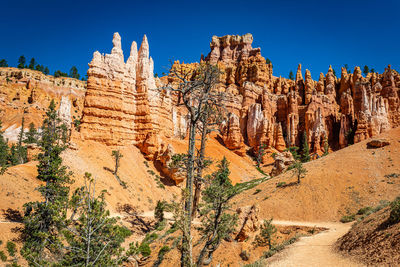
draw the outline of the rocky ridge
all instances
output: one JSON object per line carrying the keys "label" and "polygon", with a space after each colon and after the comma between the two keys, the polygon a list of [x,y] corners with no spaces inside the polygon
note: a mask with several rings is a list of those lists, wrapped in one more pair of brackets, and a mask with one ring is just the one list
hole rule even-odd
{"label": "rocky ridge", "polygon": [[15,141],[20,130],[22,117],[23,115],[25,119],[25,129],[29,128],[29,123],[34,123],[36,127],[40,127],[42,120],[42,116],[45,112],[51,100],[54,99],[62,119],[72,128],[71,124],[75,119],[79,120],[82,114],[83,104],[86,88],[86,82],[71,78],[61,77],[56,78],[34,70],[10,68],[0,68],[0,114],[2,119],[4,134],[11,142]]}
{"label": "rocky ridge", "polygon": [[[337,79],[331,66],[326,74],[320,73],[319,80],[314,81],[309,70],[303,74],[300,63],[294,80],[273,76],[273,67],[261,54],[261,49],[252,47],[253,38],[251,34],[240,36],[213,37],[210,46],[211,51],[206,57],[202,56],[200,61],[217,64],[223,73],[220,78],[219,90],[226,92],[227,120],[220,126],[220,138],[225,147],[244,157],[248,151],[256,154],[262,145],[268,152],[265,159],[275,152],[281,152],[290,146],[302,146],[302,134],[306,133],[312,153],[323,154],[325,141],[334,150],[342,148],[353,142],[358,142],[400,125],[400,74],[388,66],[383,74],[371,73],[364,78],[358,66],[351,75],[342,67],[341,77]],[[186,112],[177,105],[177,96],[169,92],[157,89],[174,80],[172,76],[155,78],[153,73],[154,63],[150,55],[148,40],[145,35],[138,51],[136,42],[132,43],[129,58],[125,61],[119,33],[113,35],[113,47],[110,54],[95,52],[89,66],[87,83],[69,78],[55,78],[36,71],[0,68],[1,106],[6,119],[3,123],[10,136],[16,136],[24,108],[28,122],[41,122],[41,115],[51,99],[55,98],[62,118],[70,125],[73,120],[81,118],[80,132],[73,131],[72,137],[84,140],[94,140],[111,146],[126,145],[136,145],[148,159],[166,162],[174,148],[167,146],[170,139],[185,139],[188,126]],[[195,68],[198,63],[181,63],[177,60],[172,67]]]}
{"label": "rocky ridge", "polygon": [[260,146],[264,146],[273,151],[281,151],[290,146],[301,146],[303,133],[306,133],[312,152],[320,154],[324,152],[324,144],[327,140],[329,147],[336,149],[342,148],[353,142],[359,142],[389,129],[400,125],[400,74],[388,66],[383,74],[371,73],[363,78],[360,68],[356,67],[353,74],[348,74],[346,69],[342,68],[341,79],[336,77],[331,66],[325,76],[322,72],[318,81],[312,80],[310,71],[306,70],[303,79],[301,63],[299,64],[294,81],[280,77],[273,76],[271,63],[267,64],[259,48],[252,48],[253,37],[250,33],[242,36],[233,36],[213,37],[210,44],[211,52],[203,60],[213,64],[217,64],[224,73],[221,78],[220,88],[227,94],[229,114],[225,124],[221,127],[222,139],[227,147],[241,154],[244,146],[248,144],[256,154]]}

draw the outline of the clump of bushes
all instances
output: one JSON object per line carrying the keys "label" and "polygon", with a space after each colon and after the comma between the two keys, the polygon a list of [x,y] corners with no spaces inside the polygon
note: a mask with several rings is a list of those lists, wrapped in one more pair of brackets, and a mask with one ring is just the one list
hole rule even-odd
{"label": "clump of bushes", "polygon": [[340,222],[345,223],[351,222],[355,220],[355,214],[350,214],[352,215],[347,215],[343,216],[340,220]]}
{"label": "clump of bushes", "polygon": [[389,220],[388,220],[390,224],[400,223],[400,197],[399,195],[390,205],[391,211],[390,213]]}

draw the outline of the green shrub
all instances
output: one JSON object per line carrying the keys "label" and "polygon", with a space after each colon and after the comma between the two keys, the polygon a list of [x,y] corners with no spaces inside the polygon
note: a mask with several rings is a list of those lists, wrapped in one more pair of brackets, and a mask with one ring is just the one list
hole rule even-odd
{"label": "green shrub", "polygon": [[368,206],[369,207],[364,207],[358,210],[357,215],[361,215],[370,214],[373,212],[373,208]]}
{"label": "green shrub", "polygon": [[166,246],[166,245],[162,247],[159,251],[158,256],[159,258],[164,257],[165,254],[170,251],[170,250],[169,246]]}
{"label": "green shrub", "polygon": [[6,262],[7,261],[7,257],[3,251],[0,251],[0,260],[4,262]]}
{"label": "green shrub", "polygon": [[351,222],[355,220],[355,214],[351,214],[353,215],[347,215],[343,216],[340,220],[340,222],[345,223]]}
{"label": "green shrub", "polygon": [[400,196],[396,198],[390,205],[391,210],[389,218],[389,223],[394,224],[400,222]]}
{"label": "green shrub", "polygon": [[16,246],[15,243],[14,243],[10,241],[8,241],[6,245],[7,250],[9,255],[12,257],[16,256],[15,255],[16,250]]}
{"label": "green shrub", "polygon": [[286,182],[280,182],[276,184],[276,187],[280,188],[278,187],[284,187],[286,184]]}
{"label": "green shrub", "polygon": [[143,242],[144,243],[151,243],[158,238],[158,235],[155,233],[150,233],[152,234],[147,234],[144,239]]}
{"label": "green shrub", "polygon": [[139,245],[139,250],[140,254],[144,257],[146,257],[150,256],[151,252],[151,251],[150,247],[148,243],[142,242],[140,246]]}

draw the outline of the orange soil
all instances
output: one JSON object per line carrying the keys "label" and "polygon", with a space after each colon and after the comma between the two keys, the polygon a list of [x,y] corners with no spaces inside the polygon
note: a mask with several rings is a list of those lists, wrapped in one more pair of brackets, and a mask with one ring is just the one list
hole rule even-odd
{"label": "orange soil", "polygon": [[[276,184],[283,181],[288,184],[297,180],[290,171],[273,178],[248,191],[241,194],[234,199],[236,206],[244,206],[258,203],[260,207],[260,219],[272,218],[282,220],[319,221],[337,221],[344,215],[356,212],[359,208],[367,206],[376,206],[380,200],[391,200],[400,193],[400,179],[389,180],[383,176],[393,173],[400,173],[400,128],[395,128],[381,135],[390,141],[390,145],[382,148],[374,149],[367,149],[366,144],[368,140],[350,146],[314,161],[304,164],[304,166],[308,171],[305,178],[301,180],[301,184],[277,189]],[[258,193],[254,194],[256,190],[262,190]]]}

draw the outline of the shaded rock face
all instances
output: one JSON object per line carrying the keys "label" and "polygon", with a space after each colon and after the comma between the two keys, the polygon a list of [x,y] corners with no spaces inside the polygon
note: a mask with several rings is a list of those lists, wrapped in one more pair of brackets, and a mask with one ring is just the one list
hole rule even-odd
{"label": "shaded rock face", "polygon": [[400,125],[400,101],[399,97],[400,75],[389,66],[383,74],[371,73],[364,78],[359,67],[354,68],[354,74],[348,74],[346,69],[342,68],[341,78],[336,77],[331,66],[325,76],[322,72],[318,81],[313,81],[310,70],[306,70],[303,76],[301,63],[298,66],[295,81],[272,75],[272,64],[267,64],[265,59],[261,55],[261,49],[251,47],[253,39],[250,33],[242,36],[233,36],[213,37],[210,44],[211,52],[203,60],[219,66],[223,73],[219,86],[221,91],[225,91],[227,100],[226,107],[230,113],[225,124],[221,126],[221,136],[225,146],[241,155],[247,144],[255,154],[261,145],[271,150],[281,151],[290,146],[302,146],[302,134],[306,133],[312,152],[322,154],[324,144],[326,140],[332,149],[339,149],[353,142],[358,142],[383,132],[388,129]]}
{"label": "shaded rock face", "polygon": [[121,47],[121,36],[116,32],[113,37],[113,47],[110,54],[101,55],[97,50],[93,55],[93,59],[89,64],[87,90],[85,97],[81,130],[81,137],[86,140],[95,140],[110,145],[136,145],[150,159],[158,153],[164,138],[172,138],[175,134],[184,137],[186,130],[185,118],[174,111],[171,97],[168,92],[158,90],[153,72],[154,63],[149,54],[149,44],[146,36],[143,37],[142,43],[138,52],[136,42],[132,43],[130,54],[126,62]]}

